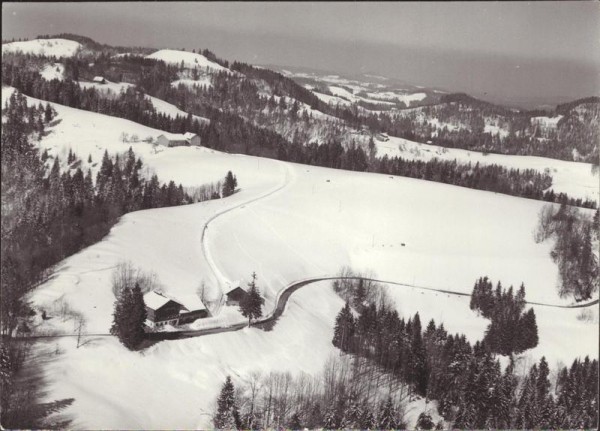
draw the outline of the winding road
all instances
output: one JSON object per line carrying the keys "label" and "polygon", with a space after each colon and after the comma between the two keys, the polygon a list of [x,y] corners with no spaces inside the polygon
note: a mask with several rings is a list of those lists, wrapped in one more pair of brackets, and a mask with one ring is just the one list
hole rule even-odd
{"label": "winding road", "polygon": [[263,194],[250,199],[246,200],[226,209],[219,211],[209,218],[205,223],[202,231],[201,238],[202,250],[205,258],[218,283],[221,284],[229,281],[219,269],[213,259],[208,247],[207,234],[208,225],[218,218],[236,209],[241,208],[254,202],[264,199],[277,193],[292,183],[292,171],[288,164],[284,162],[279,162],[284,167],[285,172],[282,184],[271,190]]}
{"label": "winding road", "polygon": [[[276,298],[275,308],[265,317],[253,322],[253,326],[268,330],[272,329],[285,310],[290,297],[294,292],[307,285],[323,281],[344,280],[362,280],[380,283],[386,285],[424,290],[458,296],[472,296],[468,293],[440,288],[421,286],[393,281],[372,278],[353,276],[346,277],[331,275],[327,276],[318,276],[295,281],[280,290]],[[219,284],[225,284],[229,281],[218,268],[212,257],[208,246],[207,233],[208,226],[218,218],[234,210],[276,194],[291,184],[294,176],[290,167],[286,162],[280,162],[284,169],[284,177],[281,184],[263,194],[241,202],[214,214],[204,223],[201,236],[202,248],[205,258]],[[187,330],[172,332],[163,332],[147,333],[148,338],[153,341],[190,338],[213,334],[237,331],[248,326],[247,322],[241,322],[232,325],[194,330]],[[561,305],[536,302],[525,302],[530,305],[567,309],[573,309],[589,307],[599,304],[599,300],[597,299],[586,303],[570,305]],[[45,335],[22,337],[31,339],[36,338],[71,337],[79,336],[76,334],[64,334],[60,335]],[[81,335],[102,337],[113,335],[98,333],[96,334],[83,334]]]}

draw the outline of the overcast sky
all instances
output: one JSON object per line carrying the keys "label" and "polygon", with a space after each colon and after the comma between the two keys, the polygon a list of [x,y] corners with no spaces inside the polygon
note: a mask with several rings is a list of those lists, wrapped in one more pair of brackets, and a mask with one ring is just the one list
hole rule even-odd
{"label": "overcast sky", "polygon": [[[480,93],[486,88],[493,94],[503,88],[510,93],[522,94],[523,89],[541,85],[532,77],[553,68],[549,76],[539,76],[544,88],[532,89],[531,97],[542,97],[554,80],[566,80],[565,73],[571,74],[571,85],[556,81],[555,97],[569,97],[598,90],[600,82],[600,4],[596,2],[579,2],[383,3],[275,3],[134,3],[3,3],[3,39],[35,36],[39,34],[69,32],[85,35],[103,43],[160,47],[210,48],[222,57],[264,64],[292,65],[351,72],[365,71],[382,73],[411,81],[421,78],[423,85],[454,86]],[[506,75],[514,76],[515,85],[506,81]],[[448,69],[446,74],[434,69]],[[524,78],[529,84],[519,85]],[[499,78],[503,84],[494,84]]]}

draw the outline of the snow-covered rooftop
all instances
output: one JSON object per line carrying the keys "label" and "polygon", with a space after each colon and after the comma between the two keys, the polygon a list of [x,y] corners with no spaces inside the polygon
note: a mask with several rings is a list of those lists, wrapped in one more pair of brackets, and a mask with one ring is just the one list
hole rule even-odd
{"label": "snow-covered rooftop", "polygon": [[206,310],[206,306],[198,296],[197,294],[190,294],[188,295],[182,295],[178,296],[175,300],[181,303],[189,312],[193,311]]}
{"label": "snow-covered rooftop", "polygon": [[152,310],[156,310],[160,308],[170,301],[170,299],[153,291],[152,292],[146,293],[143,297],[145,305]]}
{"label": "snow-covered rooftop", "polygon": [[245,290],[241,285],[241,282],[238,280],[236,281],[232,281],[226,288],[224,293],[227,294],[238,288],[242,288],[240,289]]}

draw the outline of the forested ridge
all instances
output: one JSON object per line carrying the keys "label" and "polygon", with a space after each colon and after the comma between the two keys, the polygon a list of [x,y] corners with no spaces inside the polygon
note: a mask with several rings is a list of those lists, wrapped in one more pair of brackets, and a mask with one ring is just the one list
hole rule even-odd
{"label": "forested ridge", "polygon": [[[282,95],[277,102],[274,96],[261,96],[254,83],[234,77],[225,71],[213,75],[213,86],[190,89],[181,85],[175,88],[169,84],[176,75],[176,67],[166,65],[162,62],[126,56],[127,60],[142,67],[139,78],[139,87],[149,93],[177,105],[188,112],[187,116],[172,117],[157,112],[151,102],[137,88],[129,88],[111,98],[93,88],[82,89],[75,81],[44,80],[37,71],[22,71],[15,63],[3,62],[3,83],[13,86],[30,96],[68,106],[121,117],[152,127],[176,133],[191,132],[200,134],[204,146],[223,151],[240,153],[339,169],[376,172],[422,179],[552,202],[565,202],[572,205],[594,208],[596,204],[593,200],[572,199],[563,194],[555,194],[550,188],[552,183],[550,175],[532,170],[509,169],[496,165],[483,165],[440,160],[418,161],[406,160],[399,157],[376,157],[372,139],[367,148],[352,142],[343,145],[339,136],[343,129],[336,121],[330,120],[315,123],[306,109],[301,112],[297,100],[289,103]],[[294,132],[291,141],[275,131],[256,125],[267,121],[293,124]],[[325,127],[330,138],[319,144],[310,142],[309,130]],[[210,122],[206,124],[193,118],[192,114],[208,118]],[[251,121],[245,117],[258,112],[261,120]]]}

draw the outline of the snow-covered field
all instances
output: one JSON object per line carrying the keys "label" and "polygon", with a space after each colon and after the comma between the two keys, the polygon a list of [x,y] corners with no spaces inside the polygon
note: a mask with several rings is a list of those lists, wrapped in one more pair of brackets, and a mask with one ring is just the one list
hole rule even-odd
{"label": "snow-covered field", "polygon": [[374,99],[397,100],[404,102],[408,106],[415,101],[421,101],[427,97],[426,93],[421,92],[409,94],[388,91],[386,92],[371,92],[367,93],[369,97]]}
{"label": "snow-covered field", "polygon": [[180,85],[182,85],[193,88],[195,87],[202,86],[210,87],[213,85],[211,80],[209,76],[204,76],[197,80],[189,79],[178,79],[170,84],[174,87],[178,87]]}
{"label": "snow-covered field", "polygon": [[93,88],[102,93],[112,93],[118,95],[122,91],[135,86],[133,84],[122,82],[113,82],[106,80],[106,82],[102,84],[100,83],[89,81],[78,81],[77,83],[81,88],[85,89],[89,88]]}
{"label": "snow-covered field", "polygon": [[479,152],[419,143],[396,137],[391,137],[386,142],[375,140],[379,156],[387,155],[391,157],[398,156],[406,159],[427,161],[436,158],[442,160],[456,160],[464,163],[497,164],[508,168],[525,169],[534,169],[542,172],[546,171],[553,177],[553,183],[551,187],[556,193],[566,193],[571,197],[584,199],[588,198],[599,202],[600,185],[600,177],[592,172],[592,165],[588,163],[573,162],[541,157],[492,154],[486,154]]}
{"label": "snow-covered field", "polygon": [[207,68],[213,71],[227,71],[230,70],[214,62],[209,60],[203,55],[190,52],[168,49],[163,49],[146,56],[146,58],[161,60],[169,64],[179,65],[183,62],[185,68],[196,68],[203,69]]}
{"label": "snow-covered field", "polygon": [[[268,313],[279,290],[293,281],[313,276],[334,275],[342,265],[375,272],[378,278],[421,286],[470,292],[476,278],[486,275],[505,286],[526,283],[527,299],[560,304],[555,288],[557,270],[549,255],[551,243],[535,244],[532,234],[542,202],[401,177],[327,169],[194,148],[169,148],[157,153],[146,143],[124,144],[119,139],[122,132],[154,137],[163,132],[124,120],[55,105],[60,120],[39,145],[54,154],[66,154],[71,147],[85,162],[89,153],[97,163],[106,147],[111,154],[124,151],[131,145],[162,181],[173,179],[186,185],[197,185],[220,179],[228,169],[235,173],[242,191],[229,198],[180,207],[141,211],[125,215],[104,240],[61,262],[53,278],[38,288],[31,296],[33,303],[51,310],[63,302],[86,317],[88,333],[107,333],[110,324],[114,299],[110,285],[110,272],[120,260],[129,260],[136,266],[156,274],[166,294],[193,294],[204,280],[214,294],[228,281],[249,279],[252,270],[258,274],[258,283],[267,300],[265,307]],[[254,369],[317,373],[334,350],[331,340],[335,316],[343,304],[326,282],[309,285],[293,294],[283,315],[270,333],[253,328],[235,332],[156,344],[141,353],[130,353],[113,339],[90,337],[89,343],[77,350],[71,337],[54,341],[63,353],[46,368],[49,399],[75,397],[75,402],[65,411],[75,419],[72,427],[92,429],[188,429],[209,427],[214,400],[227,373],[240,380]],[[578,310],[535,307],[541,344],[527,354],[535,359],[545,354],[551,365],[587,354],[598,358],[598,325],[577,320]],[[465,333],[472,342],[481,338],[488,322],[468,310],[468,299],[415,288],[389,287],[403,317],[419,312],[423,321],[433,318],[450,332]],[[205,223],[218,213],[206,231],[204,245],[201,240]]]}
{"label": "snow-covered field", "polygon": [[61,63],[55,63],[51,64],[46,64],[40,72],[41,75],[44,79],[49,81],[55,79],[64,80],[64,65]]}
{"label": "snow-covered field", "polygon": [[83,46],[78,42],[65,39],[56,39],[36,39],[27,41],[13,42],[2,44],[2,53],[9,52],[20,52],[26,54],[53,56],[58,58],[71,57]]}
{"label": "snow-covered field", "polygon": [[[122,91],[129,89],[127,88],[136,87],[132,84],[123,82],[113,82],[107,81],[103,84],[89,81],[79,81],[78,84],[83,88],[95,88],[97,91],[105,93],[112,93],[113,95],[117,95]],[[188,117],[188,113],[181,110],[174,105],[152,96],[146,95],[145,96],[152,104],[158,113],[161,113],[174,118],[178,116]],[[208,119],[194,115],[193,118],[201,122],[205,122],[209,121]]]}

